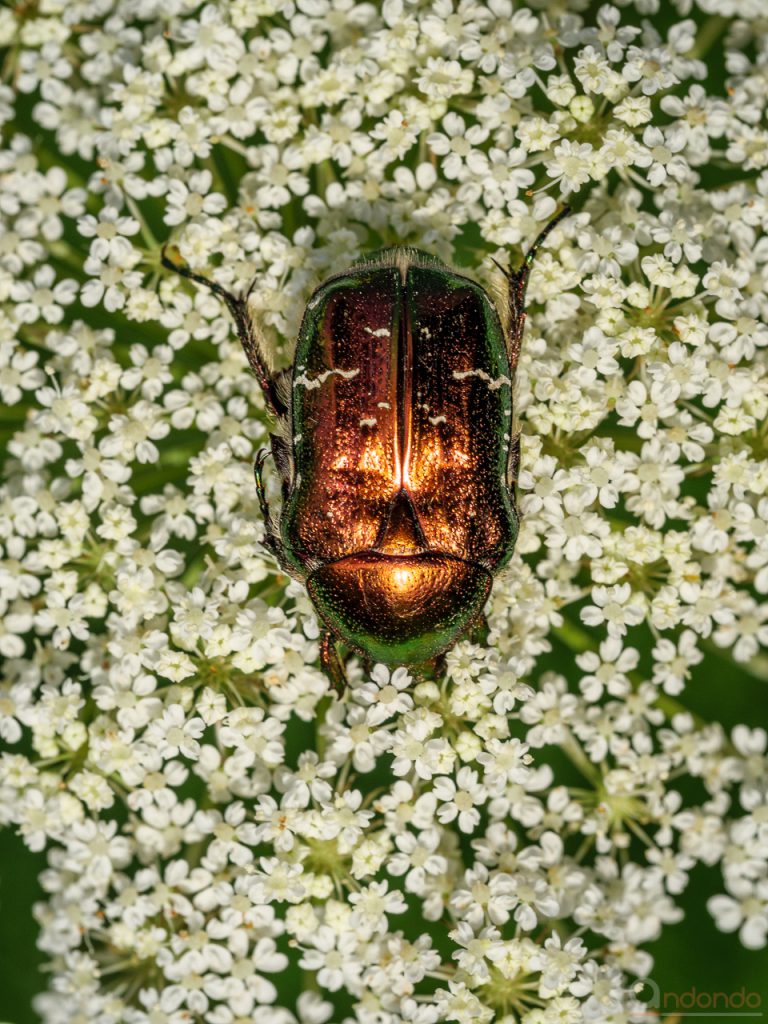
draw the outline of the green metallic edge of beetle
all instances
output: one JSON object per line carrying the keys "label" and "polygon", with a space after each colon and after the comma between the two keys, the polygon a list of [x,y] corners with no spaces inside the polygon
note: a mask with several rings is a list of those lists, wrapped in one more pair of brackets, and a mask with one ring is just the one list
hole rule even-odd
{"label": "green metallic edge of beetle", "polygon": [[[169,258],[167,243],[162,249],[161,262],[166,268],[209,289],[226,303],[233,318],[237,334],[252,370],[264,394],[267,407],[276,421],[277,429],[271,436],[271,449],[263,448],[258,452],[254,468],[258,500],[265,524],[264,543],[286,575],[308,584],[311,598],[322,622],[320,649],[321,666],[340,695],[346,682],[345,671],[336,646],[340,639],[370,662],[374,660],[413,665],[433,660],[421,655],[438,649],[443,653],[474,630],[479,621],[484,622],[483,607],[490,592],[493,576],[511,558],[515,537],[492,572],[475,565],[478,576],[468,612],[455,622],[449,617],[437,637],[422,636],[406,645],[388,647],[370,636],[357,636],[334,619],[316,572],[310,571],[288,550],[270,512],[263,479],[263,463],[271,453],[281,470],[284,503],[290,500],[286,468],[292,459],[290,444],[292,421],[291,379],[296,364],[297,350],[289,368],[277,372],[272,368],[267,346],[249,311],[248,303],[255,281],[241,295],[236,295],[216,282]],[[529,249],[517,270],[510,272],[493,259],[506,281],[506,302],[500,316],[513,387],[520,351],[525,320],[525,297],[530,274],[537,252],[551,231],[572,211],[565,205],[546,225]],[[416,264],[446,271],[455,279],[476,286],[497,313],[498,306],[475,281],[447,266],[438,258],[409,247],[391,247],[391,250],[379,250],[354,262],[351,267],[322,281],[321,289],[355,271],[380,266],[382,257],[392,250],[398,251]],[[516,476],[515,464],[510,474],[512,489]],[[511,498],[516,525],[517,515],[512,490]],[[310,310],[311,298],[305,310],[305,320]],[[511,457],[516,461],[517,444]]]}

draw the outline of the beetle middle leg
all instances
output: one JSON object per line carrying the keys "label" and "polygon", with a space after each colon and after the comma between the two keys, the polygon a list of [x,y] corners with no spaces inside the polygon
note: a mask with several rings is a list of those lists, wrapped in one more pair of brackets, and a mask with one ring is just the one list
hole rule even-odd
{"label": "beetle middle leg", "polygon": [[254,471],[258,501],[265,529],[263,543],[276,559],[281,568],[284,568],[284,555],[282,543],[274,528],[263,478],[263,464],[271,453],[269,448],[261,448],[257,454],[254,466]]}
{"label": "beetle middle leg", "polygon": [[507,467],[506,480],[512,502],[515,502],[516,486],[519,474],[520,458],[520,433],[518,429],[510,441],[507,459]]}

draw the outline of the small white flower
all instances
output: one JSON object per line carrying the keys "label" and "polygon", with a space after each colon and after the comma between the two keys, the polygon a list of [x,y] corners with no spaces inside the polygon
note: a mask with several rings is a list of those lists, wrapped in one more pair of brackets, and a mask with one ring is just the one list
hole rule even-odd
{"label": "small white flower", "polygon": [[298,964],[305,969],[316,971],[318,984],[331,992],[339,991],[343,984],[354,986],[362,971],[362,962],[355,956],[359,941],[352,932],[337,936],[329,926],[321,926],[312,938],[312,948],[305,951]]}
{"label": "small white flower", "polygon": [[41,317],[49,324],[59,324],[64,318],[64,307],[71,304],[77,295],[77,281],[68,278],[56,282],[56,276],[52,267],[44,266],[35,272],[32,281],[18,281],[12,285],[10,291],[12,299],[18,303],[16,314],[22,323],[33,323]]}
{"label": "small white flower", "polygon": [[486,794],[485,788],[479,781],[477,772],[467,767],[459,768],[455,780],[442,776],[435,779],[433,791],[438,800],[442,802],[437,811],[438,820],[443,823],[457,819],[460,830],[466,833],[472,833],[480,821],[480,814],[476,806],[484,801]]}
{"label": "small white flower", "polygon": [[765,947],[768,930],[768,918],[765,911],[768,906],[768,889],[764,878],[754,886],[745,881],[732,887],[732,895],[717,895],[709,898],[707,908],[714,918],[717,926],[721,931],[730,932],[738,930],[740,940],[747,949],[759,949]]}
{"label": "small white flower", "polygon": [[152,747],[156,748],[161,757],[168,759],[180,754],[193,759],[197,757],[200,749],[198,741],[204,730],[204,723],[202,719],[195,717],[187,719],[184,709],[180,704],[171,704],[158,720],[150,724],[146,734],[146,740]]}
{"label": "small white flower", "polygon": [[8,341],[1,341],[0,346],[0,396],[6,406],[15,405],[21,400],[24,390],[33,390],[40,387],[45,379],[42,369],[37,366],[38,360],[38,353],[30,351],[15,350],[13,344]]}
{"label": "small white flower", "polygon": [[605,622],[610,636],[622,636],[627,632],[627,627],[639,624],[643,620],[644,610],[643,604],[638,595],[633,594],[630,584],[623,584],[610,587],[597,586],[592,589],[592,597],[595,603],[584,608],[581,613],[581,620],[590,626],[597,626]]}
{"label": "small white flower", "polygon": [[205,170],[190,175],[186,182],[175,179],[170,182],[167,197],[167,207],[164,219],[165,223],[173,226],[181,224],[187,219],[206,215],[212,216],[221,213],[226,207],[226,198],[219,193],[211,192],[212,176],[210,171]]}
{"label": "small white flower", "polygon": [[466,176],[465,163],[469,164],[475,146],[484,142],[488,135],[487,131],[479,125],[472,125],[467,129],[464,119],[453,113],[448,113],[443,120],[444,132],[436,132],[428,136],[427,142],[433,152],[442,157],[442,170],[447,178],[463,180]]}

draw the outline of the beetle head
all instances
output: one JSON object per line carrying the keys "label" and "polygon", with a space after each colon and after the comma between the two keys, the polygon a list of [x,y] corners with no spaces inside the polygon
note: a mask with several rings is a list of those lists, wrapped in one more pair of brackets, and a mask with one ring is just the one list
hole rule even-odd
{"label": "beetle head", "polygon": [[452,646],[480,612],[490,592],[492,578],[487,569],[446,554],[426,553],[404,556],[390,555],[373,551],[349,556],[324,565],[313,571],[307,582],[309,593],[321,617],[334,634],[355,649],[377,661],[389,664],[416,664],[429,660]]}

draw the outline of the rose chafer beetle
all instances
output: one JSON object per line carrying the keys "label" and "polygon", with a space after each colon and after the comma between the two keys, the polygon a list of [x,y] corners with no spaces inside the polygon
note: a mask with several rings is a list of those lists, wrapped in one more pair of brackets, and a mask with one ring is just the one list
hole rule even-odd
{"label": "rose chafer beetle", "polygon": [[257,492],[266,527],[265,543],[286,573],[305,584],[322,624],[321,665],[338,690],[346,678],[336,645],[339,640],[368,660],[413,666],[435,660],[449,649],[481,619],[495,574],[511,557],[518,531],[515,490],[519,445],[513,426],[513,386],[523,332],[527,283],[538,247],[569,210],[566,206],[543,230],[516,271],[506,271],[506,299],[498,310],[482,286],[419,250],[397,247],[381,250],[322,283],[307,303],[290,370],[273,371],[265,344],[248,309],[248,291],[240,297],[162,254],[165,267],[208,287],[228,304],[241,343],[277,425],[269,439],[282,482],[283,507],[277,521],[270,514],[262,474],[268,448],[260,451],[255,465]]}

